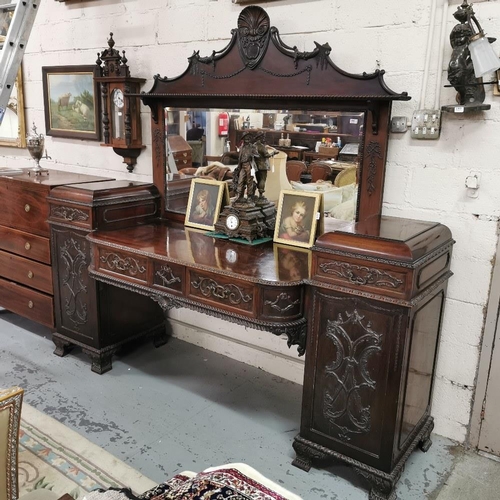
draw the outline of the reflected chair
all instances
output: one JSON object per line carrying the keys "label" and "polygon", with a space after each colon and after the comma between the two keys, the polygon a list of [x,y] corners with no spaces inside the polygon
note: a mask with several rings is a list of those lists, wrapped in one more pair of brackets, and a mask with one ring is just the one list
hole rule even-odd
{"label": "reflected chair", "polygon": [[307,169],[305,162],[297,160],[291,160],[286,162],[286,174],[289,181],[295,181],[300,182],[302,174],[306,173]]}
{"label": "reflected chair", "polygon": [[340,187],[355,183],[357,183],[357,166],[354,165],[349,167],[338,173],[335,179],[334,184],[335,186]]}
{"label": "reflected chair", "polygon": [[[5,390],[0,389],[0,500],[17,500],[19,496],[18,473],[19,433],[21,418],[21,409],[24,390],[18,387],[13,387]],[[60,495],[47,489],[42,488],[33,490],[33,491],[22,496],[19,500],[54,500],[59,499]]]}
{"label": "reflected chair", "polygon": [[311,183],[317,182],[319,180],[327,181],[325,180],[331,180],[332,169],[329,164],[321,161],[317,161],[310,164],[309,169],[311,176]]}

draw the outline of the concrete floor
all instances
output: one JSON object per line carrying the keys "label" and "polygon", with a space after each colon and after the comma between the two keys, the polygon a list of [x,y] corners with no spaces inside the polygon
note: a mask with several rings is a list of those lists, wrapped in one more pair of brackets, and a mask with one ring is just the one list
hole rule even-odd
{"label": "concrete floor", "polygon": [[[54,355],[49,330],[4,310],[0,315],[0,386],[21,385],[25,390],[25,401],[68,426],[157,482],[184,470],[200,471],[210,466],[233,462],[245,462],[306,500],[367,499],[366,484],[347,467],[339,465],[306,473],[290,465],[295,455],[291,445],[299,429],[301,386],[223,356],[175,339],[157,350],[148,342],[114,358],[112,371],[100,376],[91,372],[88,358],[77,349],[63,359]],[[400,500],[447,499],[461,500],[498,498],[500,464],[472,454],[475,469],[469,469],[469,456],[447,439],[433,435],[433,447],[425,454],[418,450],[411,455],[396,490]],[[485,492],[492,484],[496,493],[494,497]],[[480,465],[485,459],[491,470]],[[456,473],[449,476],[455,466]]]}

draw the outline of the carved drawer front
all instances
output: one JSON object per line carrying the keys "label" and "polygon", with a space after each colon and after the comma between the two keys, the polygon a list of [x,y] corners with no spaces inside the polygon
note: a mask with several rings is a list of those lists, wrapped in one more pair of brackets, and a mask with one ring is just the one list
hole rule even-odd
{"label": "carved drawer front", "polygon": [[184,275],[184,267],[176,264],[155,261],[153,264],[153,284],[155,287],[175,292],[182,293],[183,289]]}
{"label": "carved drawer front", "polygon": [[411,270],[402,268],[396,268],[376,262],[361,260],[332,260],[331,256],[326,256],[318,255],[313,278],[355,290],[366,291],[381,295],[387,295],[404,298],[410,293],[406,284],[411,282]]}
{"label": "carved drawer front", "polygon": [[134,254],[130,254],[112,249],[102,248],[98,248],[98,262],[95,262],[95,265],[98,270],[106,272],[109,274],[117,274],[130,279],[147,284],[147,260]]}
{"label": "carved drawer front", "polygon": [[48,205],[46,200],[47,192],[35,190],[31,191],[22,190],[20,186],[2,183],[0,186],[0,199],[2,199],[2,209],[0,212],[0,224],[19,229],[43,236],[49,237],[49,229],[47,221],[48,215]]}
{"label": "carved drawer front", "polygon": [[50,251],[50,246],[49,239],[14,229],[9,228],[4,226],[0,226],[0,249],[48,264],[51,262]]}
{"label": "carved drawer front", "polygon": [[262,304],[261,308],[262,314],[262,318],[275,319],[284,318],[289,319],[293,319],[301,316],[302,312],[302,302],[301,298],[302,294],[301,287],[265,287],[262,291]]}
{"label": "carved drawer front", "polygon": [[62,222],[68,224],[76,225],[83,228],[90,229],[92,228],[92,221],[90,214],[91,209],[86,207],[63,205],[55,204],[53,201],[50,206],[50,220],[54,222]]}
{"label": "carved drawer front", "polygon": [[0,251],[0,275],[4,278],[12,280],[38,290],[51,294],[53,293],[52,276],[51,266],[43,264],[21,257],[6,252]]}
{"label": "carved drawer front", "polygon": [[36,291],[24,286],[1,279],[0,280],[0,302],[4,308],[17,314],[19,314],[32,320],[50,327],[54,327],[54,309],[52,297]]}
{"label": "carved drawer front", "polygon": [[215,304],[219,307],[243,314],[251,316],[254,308],[254,289],[252,284],[247,282],[242,282],[232,278],[210,274],[206,274],[190,269],[188,283],[189,297],[203,302]]}

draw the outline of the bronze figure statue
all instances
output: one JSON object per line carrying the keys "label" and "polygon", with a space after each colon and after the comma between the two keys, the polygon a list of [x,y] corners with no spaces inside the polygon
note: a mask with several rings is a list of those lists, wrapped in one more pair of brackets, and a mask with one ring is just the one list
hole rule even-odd
{"label": "bronze figure statue", "polygon": [[474,15],[473,8],[464,1],[453,15],[460,23],[455,25],[450,34],[450,42],[453,49],[448,68],[448,79],[450,83],[457,91],[456,101],[461,105],[471,106],[483,103],[485,96],[485,92],[482,83],[482,78],[475,77],[473,64],[468,46],[470,37],[474,34],[468,20]]}

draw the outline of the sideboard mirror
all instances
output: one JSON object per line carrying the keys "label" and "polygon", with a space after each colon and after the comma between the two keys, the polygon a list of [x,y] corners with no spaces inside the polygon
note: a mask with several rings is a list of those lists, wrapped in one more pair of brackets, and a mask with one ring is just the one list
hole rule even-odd
{"label": "sideboard mirror", "polygon": [[[406,93],[397,94],[388,88],[383,79],[384,71],[378,70],[370,74],[352,75],[338,68],[330,58],[331,49],[328,43],[318,44],[311,52],[303,52],[282,42],[277,28],[271,27],[269,15],[259,6],[249,6],[240,12],[237,28],[232,30],[232,39],[226,47],[204,58],[196,51],[188,60],[188,67],[182,75],[172,78],[156,76],[151,90],[139,95],[151,109],[152,125],[153,181],[163,194],[162,215],[177,220],[183,220],[186,196],[192,176],[183,174],[182,161],[195,168],[203,157],[218,157],[224,149],[236,152],[242,129],[254,129],[266,132],[266,142],[274,147],[283,134],[293,147],[288,153],[301,150],[313,160],[317,143],[324,139],[353,145],[349,148],[356,166],[357,200],[355,218],[358,222],[381,214],[391,104],[393,100],[410,100]],[[185,156],[174,155],[180,151],[173,141],[189,142],[188,131],[201,136],[192,140],[202,142],[193,166],[193,148],[186,149]],[[217,119],[222,116],[228,119],[227,135],[219,130]]]}

